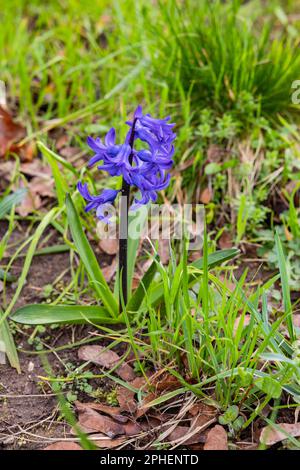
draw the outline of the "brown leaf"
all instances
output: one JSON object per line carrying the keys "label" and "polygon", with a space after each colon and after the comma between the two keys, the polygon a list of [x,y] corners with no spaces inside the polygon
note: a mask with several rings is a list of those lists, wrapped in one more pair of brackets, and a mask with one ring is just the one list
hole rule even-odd
{"label": "brown leaf", "polygon": [[93,428],[89,428],[81,424],[80,425],[78,421],[76,424],[76,428],[74,427],[73,426],[70,430],[70,433],[75,436],[78,434],[76,429],[80,428],[79,429],[80,431],[86,434],[90,434],[95,433],[95,430]]}
{"label": "brown leaf", "polygon": [[141,425],[137,422],[133,422],[131,421],[127,423],[124,425],[126,435],[130,437],[136,435],[140,433],[144,430]]}
{"label": "brown leaf", "polygon": [[232,248],[233,244],[232,243],[232,239],[230,234],[228,231],[224,230],[220,238],[219,239],[219,247],[222,249],[227,249]]}
{"label": "brown leaf", "polygon": [[158,249],[158,255],[159,253],[161,263],[165,265],[166,264],[168,263],[170,256],[170,241],[165,239],[161,239],[159,240]]}
{"label": "brown leaf", "polygon": [[102,251],[110,255],[115,255],[118,251],[118,240],[115,238],[109,238],[105,239],[102,239],[99,243],[99,245]]}
{"label": "brown leaf", "polygon": [[125,432],[123,425],[114,421],[110,418],[106,416],[102,415],[98,413],[94,410],[88,408],[84,408],[79,410],[79,424],[90,429],[93,429],[94,431],[103,433],[109,437],[112,438],[118,435],[124,434]]}
{"label": "brown leaf", "polygon": [[180,380],[171,374],[167,373],[162,373],[164,374],[155,374],[154,376],[150,377],[150,381],[151,385],[155,386],[156,393],[157,392],[163,392],[175,390],[179,387],[181,386]]}
{"label": "brown leaf", "polygon": [[12,145],[17,142],[25,136],[26,132],[24,127],[19,124],[14,122],[11,115],[0,105],[0,157],[3,157],[7,152],[11,150]]}
{"label": "brown leaf", "polygon": [[189,410],[189,414],[195,417],[199,415],[203,416],[202,415],[210,417],[216,416],[217,412],[217,409],[214,407],[205,403],[199,402],[197,403],[195,403]]}
{"label": "brown leaf", "polygon": [[149,378],[150,385],[155,388],[155,391],[149,393],[143,398],[143,402],[139,407],[137,413],[137,417],[144,415],[149,408],[149,404],[159,396],[163,393],[170,391],[175,390],[181,385],[178,379],[172,375],[163,371],[159,371]]}
{"label": "brown leaf", "polygon": [[[78,354],[79,359],[86,361],[90,361],[97,365],[109,369],[114,368],[120,359],[119,355],[113,351],[97,345],[93,345],[89,346],[84,346],[79,349]],[[124,363],[118,367],[115,371],[123,380],[127,381],[131,381],[135,379],[135,374],[132,368],[128,364]]]}
{"label": "brown leaf", "polygon": [[75,147],[67,146],[60,150],[60,155],[66,158],[67,159],[71,158],[80,153],[81,149],[79,147]]}
{"label": "brown leaf", "polygon": [[260,442],[270,446],[288,438],[288,435],[295,437],[300,437],[300,423],[291,424],[287,423],[279,423],[278,425],[282,431],[273,427],[273,426],[269,425],[263,428],[260,437]]}
{"label": "brown leaf", "polygon": [[29,188],[32,194],[37,194],[43,197],[48,197],[52,198],[55,196],[54,189],[54,180],[48,176],[44,177],[37,176],[33,178],[32,178],[28,185]]}
{"label": "brown leaf", "polygon": [[58,450],[62,450],[66,451],[71,450],[82,450],[82,449],[79,444],[75,443],[77,442],[65,441],[59,441],[52,444],[51,444],[42,450],[54,450],[54,451]]}
{"label": "brown leaf", "polygon": [[20,167],[20,169],[22,173],[33,177],[38,176],[44,178],[47,176],[51,176],[52,174],[51,169],[49,165],[44,165],[42,161],[39,159],[35,159],[35,160],[29,163],[22,163]]}
{"label": "brown leaf", "polygon": [[144,387],[147,382],[145,378],[146,377],[137,377],[132,381],[131,380],[130,385],[134,388],[139,390]]}
{"label": "brown leaf", "polygon": [[56,141],[56,148],[59,150],[66,145],[69,141],[69,136],[66,134],[62,134]]}
{"label": "brown leaf", "polygon": [[217,163],[221,161],[221,159],[225,152],[223,148],[216,144],[212,144],[208,147],[207,152],[207,158],[209,162],[213,162]]}
{"label": "brown leaf", "polygon": [[201,193],[200,198],[200,202],[204,204],[209,204],[211,202],[213,195],[213,193],[211,189],[207,187]]}
{"label": "brown leaf", "polygon": [[116,272],[117,264],[116,258],[114,258],[110,265],[106,266],[107,267],[102,268],[102,272],[107,282],[109,283],[112,279]]}
{"label": "brown leaf", "polygon": [[129,420],[127,416],[122,416],[121,413],[121,408],[119,407],[114,407],[100,403],[95,403],[91,402],[85,403],[81,403],[77,401],[78,402],[75,402],[76,407],[78,410],[91,409],[97,410],[110,416],[116,421],[121,423],[125,423]]}
{"label": "brown leaf", "polygon": [[205,441],[205,437],[201,430],[201,432],[197,432],[189,437],[189,434],[193,431],[188,427],[179,425],[169,434],[165,440],[165,441],[172,442],[172,444],[176,444],[178,442],[182,443],[184,445],[189,445],[199,443],[204,443]]}
{"label": "brown leaf", "polygon": [[111,449],[116,447],[124,443],[127,440],[124,437],[112,439],[106,437],[106,436],[99,434],[94,434],[90,436],[89,435],[89,440],[93,442],[98,448],[103,449]]}
{"label": "brown leaf", "polygon": [[210,429],[207,435],[206,441],[204,445],[204,450],[228,450],[227,434],[225,430],[222,426],[218,425],[216,425],[211,429]]}
{"label": "brown leaf", "polygon": [[41,207],[42,203],[40,196],[37,194],[33,193],[29,190],[25,196],[22,200],[22,202],[16,207],[16,211],[20,216],[25,217],[36,210],[37,210]]}
{"label": "brown leaf", "polygon": [[134,414],[137,408],[137,403],[134,397],[135,393],[132,391],[126,388],[127,387],[118,386],[117,389],[117,397],[121,410],[124,411]]}

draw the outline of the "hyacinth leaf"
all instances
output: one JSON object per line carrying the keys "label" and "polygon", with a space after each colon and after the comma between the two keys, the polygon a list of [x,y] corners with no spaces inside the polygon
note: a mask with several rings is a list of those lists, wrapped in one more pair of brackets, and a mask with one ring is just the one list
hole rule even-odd
{"label": "hyacinth leaf", "polygon": [[[207,262],[207,268],[212,269],[220,265],[224,262],[228,261],[232,259],[241,252],[236,248],[232,248],[230,249],[220,250],[215,252],[208,255]],[[150,300],[151,304],[159,303],[162,299],[164,295],[164,291],[162,283],[158,283],[153,289],[150,295]],[[199,270],[203,269],[203,257],[198,259],[189,265],[191,267]],[[189,274],[188,279],[188,286],[191,287],[198,280],[198,276],[194,274]]]}
{"label": "hyacinth leaf", "polygon": [[121,320],[112,317],[105,307],[95,306],[83,306],[77,305],[73,306],[67,305],[60,305],[32,304],[20,308],[12,315],[11,319],[18,323],[33,325],[60,324],[86,324],[84,323],[107,324],[120,323]]}
{"label": "hyacinth leaf", "polygon": [[82,228],[82,225],[72,200],[69,194],[66,195],[66,205],[67,215],[70,227],[70,229],[74,243],[91,281],[91,286],[94,290],[99,300],[101,300],[111,316],[116,318],[118,315],[118,305],[108,285],[100,268],[94,253]]}
{"label": "hyacinth leaf", "polygon": [[23,188],[17,190],[13,193],[3,198],[0,202],[0,219],[1,219],[8,213],[9,213],[13,206],[14,206],[22,202],[27,192],[27,188]]}
{"label": "hyacinth leaf", "polygon": [[159,256],[156,256],[155,258],[146,272],[143,276],[141,280],[139,285],[130,299],[127,306],[127,312],[137,312],[142,303],[155,275],[157,271],[157,261],[159,260]]}

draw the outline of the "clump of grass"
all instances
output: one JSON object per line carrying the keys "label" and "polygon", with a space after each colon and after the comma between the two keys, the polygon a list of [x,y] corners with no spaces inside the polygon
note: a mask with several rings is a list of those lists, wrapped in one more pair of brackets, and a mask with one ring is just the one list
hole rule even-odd
{"label": "clump of grass", "polygon": [[161,46],[154,54],[154,62],[157,66],[156,70],[168,84],[175,101],[182,92],[191,97],[194,109],[194,118],[197,119],[199,109],[209,106],[217,110],[221,114],[232,109],[241,121],[247,124],[252,117],[254,111],[257,116],[262,114],[273,120],[276,113],[287,113],[292,110],[291,89],[292,82],[298,78],[300,59],[298,43],[283,32],[274,37],[272,30],[272,21],[256,24],[252,17],[243,16],[243,9],[238,1],[226,3],[203,1],[200,6],[198,2],[189,2],[187,7],[180,6],[176,1],[161,6],[167,32],[160,36]]}

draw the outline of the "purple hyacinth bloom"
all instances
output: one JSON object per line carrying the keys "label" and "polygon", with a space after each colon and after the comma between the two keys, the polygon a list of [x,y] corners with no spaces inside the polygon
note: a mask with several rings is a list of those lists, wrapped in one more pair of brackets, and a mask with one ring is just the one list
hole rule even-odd
{"label": "purple hyacinth bloom", "polygon": [[170,174],[165,175],[165,172],[162,171],[158,177],[156,174],[151,174],[146,177],[141,174],[137,174],[133,175],[132,179],[134,184],[140,191],[141,195],[141,199],[134,198],[134,203],[129,210],[133,211],[137,209],[142,205],[147,204],[150,200],[154,203],[157,199],[157,191],[164,189],[169,185],[170,179]]}
{"label": "purple hyacinth bloom", "polygon": [[[170,176],[165,173],[173,166],[174,142],[176,135],[173,131],[174,124],[169,122],[171,118],[155,119],[149,114],[143,114],[142,107],[138,106],[135,111],[132,121],[126,123],[131,127],[123,144],[116,144],[116,134],[115,129],[111,128],[105,137],[104,142],[99,138],[88,137],[87,142],[94,153],[87,166],[92,166],[99,162],[98,169],[106,171],[112,176],[122,176],[124,181],[129,185],[138,188],[141,194],[141,198],[134,201],[133,210],[148,202],[157,200],[157,192],[167,187],[170,181]],[[119,191],[105,190],[98,196],[91,196],[86,185],[79,182],[78,187],[79,192],[88,202],[86,210],[96,209],[97,216],[102,220],[107,220],[103,210],[105,204],[113,203]],[[134,142],[138,139],[145,143],[147,147],[138,151],[134,149]]]}
{"label": "purple hyacinth bloom", "polygon": [[163,119],[157,119],[153,118],[150,114],[143,115],[141,106],[138,106],[134,114],[134,121],[128,121],[127,124],[131,127],[135,124],[135,137],[149,144],[154,149],[158,144],[161,149],[167,152],[171,150],[172,143],[175,139],[176,135],[172,130],[175,124],[169,122],[170,118],[169,116]]}
{"label": "purple hyacinth bloom", "polygon": [[85,211],[88,212],[93,209],[96,209],[96,214],[99,219],[107,223],[109,222],[109,218],[105,214],[105,209],[109,204],[113,204],[116,198],[119,191],[118,190],[106,189],[98,196],[93,196],[90,194],[86,183],[84,185],[79,181],[77,185],[77,189],[82,196],[88,203],[85,208]]}

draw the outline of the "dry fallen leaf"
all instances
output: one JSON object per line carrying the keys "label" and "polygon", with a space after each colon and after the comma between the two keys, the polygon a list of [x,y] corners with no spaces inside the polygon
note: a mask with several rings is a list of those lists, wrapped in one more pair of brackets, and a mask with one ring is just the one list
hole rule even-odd
{"label": "dry fallen leaf", "polygon": [[104,276],[106,281],[109,283],[112,279],[116,272],[117,267],[117,263],[116,258],[114,258],[110,265],[106,266],[107,267],[102,268],[102,272]]}
{"label": "dry fallen leaf", "polygon": [[189,445],[199,443],[204,443],[205,441],[205,437],[202,431],[201,432],[197,432],[191,435],[192,431],[189,427],[179,425],[169,434],[165,440],[165,441],[170,442],[171,442],[173,446],[174,444],[179,443],[185,445]]}
{"label": "dry fallen leaf", "polygon": [[161,374],[156,374],[151,377],[149,379],[152,386],[154,386],[156,392],[163,392],[175,390],[181,386],[181,384],[179,380],[173,375],[168,373],[165,373]]}
{"label": "dry fallen leaf", "polygon": [[225,152],[223,148],[220,146],[216,144],[212,144],[208,147],[207,152],[207,158],[209,162],[213,162],[217,163],[221,161],[222,157],[223,156]]}
{"label": "dry fallen leaf", "polygon": [[[97,345],[90,346],[84,346],[79,349],[78,354],[79,359],[86,361],[90,361],[97,365],[109,369],[113,368],[120,360],[118,354],[113,351]],[[124,363],[117,367],[115,371],[124,381],[131,381],[135,379],[135,374],[132,368],[128,364]]]}
{"label": "dry fallen leaf", "polygon": [[21,217],[25,217],[36,210],[37,210],[41,207],[42,203],[40,196],[37,194],[33,193],[29,190],[26,194],[21,203],[17,205],[16,210],[16,211]]}
{"label": "dry fallen leaf", "polygon": [[211,429],[210,429],[207,435],[205,444],[204,445],[204,450],[228,450],[227,434],[225,430],[222,426],[218,425],[216,425]]}
{"label": "dry fallen leaf", "polygon": [[194,417],[196,417],[199,415],[203,416],[202,415],[210,417],[216,416],[217,412],[216,408],[212,406],[202,402],[196,402],[189,410],[189,414]]}
{"label": "dry fallen leaf", "polygon": [[220,238],[219,239],[219,247],[222,249],[227,249],[232,248],[233,244],[232,243],[232,239],[230,234],[228,231],[224,230]]}
{"label": "dry fallen leaf", "polygon": [[140,433],[144,430],[142,426],[138,422],[134,422],[130,421],[131,422],[126,423],[124,427],[125,428],[125,432],[128,437],[131,437]]}
{"label": "dry fallen leaf", "polygon": [[126,388],[127,387],[118,386],[117,389],[117,397],[121,410],[124,411],[128,412],[131,414],[135,413],[135,412],[137,408],[137,403],[134,397],[135,393],[132,391]]}
{"label": "dry fallen leaf", "polygon": [[162,239],[159,240],[158,249],[158,255],[159,253],[161,263],[165,265],[166,264],[169,262],[170,254],[170,240]]}
{"label": "dry fallen leaf", "polygon": [[7,152],[11,150],[12,145],[19,141],[25,136],[26,132],[24,127],[19,124],[14,122],[11,116],[7,110],[0,106],[0,157],[3,157]]}
{"label": "dry fallen leaf", "polygon": [[114,421],[110,418],[106,416],[100,414],[93,410],[89,408],[79,408],[79,425],[92,429],[96,432],[100,432],[106,435],[111,438],[125,433],[124,426],[121,424]]}
{"label": "dry fallen leaf", "polygon": [[41,195],[39,196],[53,198],[55,197],[54,188],[54,180],[48,176],[40,177],[42,176],[36,176],[31,179],[28,185],[29,189],[30,189],[31,193]]}
{"label": "dry fallen leaf", "polygon": [[111,439],[106,437],[106,436],[99,434],[94,434],[90,436],[89,435],[89,440],[93,442],[98,448],[103,449],[111,449],[123,444],[125,442],[126,438],[123,437],[119,438]]}
{"label": "dry fallen leaf", "polygon": [[102,251],[110,255],[115,255],[118,251],[118,240],[115,238],[108,239],[110,238],[106,239],[102,239],[99,243],[99,245]]}
{"label": "dry fallen leaf", "polygon": [[22,163],[20,167],[20,170],[23,174],[34,177],[37,176],[44,178],[48,176],[51,177],[52,173],[50,166],[48,165],[43,164],[42,160],[38,159],[35,159],[34,161],[26,163]]}
{"label": "dry fallen leaf", "polygon": [[42,450],[52,450],[56,451],[57,450],[62,450],[66,451],[71,450],[82,450],[82,448],[76,442],[66,441],[61,441],[51,444]]}
{"label": "dry fallen leaf", "polygon": [[260,437],[260,442],[266,445],[270,446],[288,438],[288,435],[295,437],[300,437],[300,422],[294,424],[284,423],[279,423],[278,426],[282,431],[273,427],[273,426],[269,425],[263,428]]}
{"label": "dry fallen leaf", "polygon": [[207,187],[201,193],[200,198],[200,202],[203,204],[209,204],[211,202],[213,195],[212,191],[211,189]]}
{"label": "dry fallen leaf", "polygon": [[114,407],[100,403],[95,403],[91,402],[85,403],[76,402],[75,404],[77,408],[82,410],[87,409],[93,409],[97,411],[99,411],[113,417],[114,420],[121,423],[125,423],[129,420],[127,416],[123,416],[121,415],[121,411],[122,411],[120,407]]}

